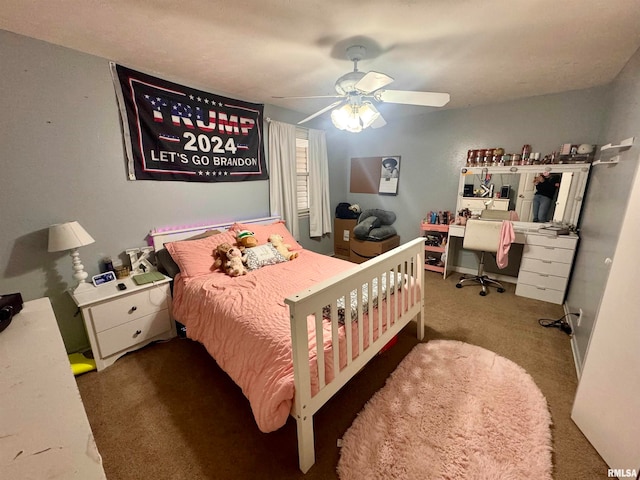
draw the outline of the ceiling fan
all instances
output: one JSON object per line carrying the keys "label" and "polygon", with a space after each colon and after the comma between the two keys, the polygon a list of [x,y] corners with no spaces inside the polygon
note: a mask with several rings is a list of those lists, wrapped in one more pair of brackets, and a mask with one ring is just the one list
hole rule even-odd
{"label": "ceiling fan", "polygon": [[366,73],[358,70],[358,62],[366,56],[366,48],[360,45],[354,45],[346,49],[348,59],[354,63],[354,70],[338,78],[335,84],[336,95],[314,96],[273,97],[287,99],[296,98],[300,99],[309,98],[337,98],[338,100],[302,120],[298,124],[304,123],[334,108],[331,115],[332,121],[337,128],[354,132],[358,132],[367,127],[378,128],[384,126],[386,122],[375,107],[375,103],[391,103],[422,106],[441,107],[447,104],[451,96],[447,93],[394,90],[383,89],[388,85],[393,82],[393,78],[383,73],[372,71]]}

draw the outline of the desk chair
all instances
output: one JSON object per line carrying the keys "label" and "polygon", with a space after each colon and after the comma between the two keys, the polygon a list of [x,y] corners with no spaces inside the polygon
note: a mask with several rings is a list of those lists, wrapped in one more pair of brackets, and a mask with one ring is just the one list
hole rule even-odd
{"label": "desk chair", "polygon": [[479,294],[484,297],[488,292],[487,286],[496,286],[499,293],[503,293],[505,290],[501,283],[484,275],[484,259],[485,253],[496,253],[499,248],[502,225],[502,221],[481,220],[469,219],[466,224],[463,245],[464,249],[480,251],[481,253],[478,267],[478,271],[476,275],[463,275],[455,286],[461,289],[464,285],[471,284],[479,284],[483,287]]}

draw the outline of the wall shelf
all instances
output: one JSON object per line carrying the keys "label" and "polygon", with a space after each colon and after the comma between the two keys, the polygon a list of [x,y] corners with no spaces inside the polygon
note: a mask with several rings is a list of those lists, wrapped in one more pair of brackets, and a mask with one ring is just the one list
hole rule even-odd
{"label": "wall shelf", "polygon": [[600,158],[592,163],[594,165],[610,164],[615,164],[619,163],[620,159],[620,153],[629,149],[633,146],[635,137],[631,137],[624,140],[618,144],[614,145],[610,143],[605,145],[601,147],[600,152]]}

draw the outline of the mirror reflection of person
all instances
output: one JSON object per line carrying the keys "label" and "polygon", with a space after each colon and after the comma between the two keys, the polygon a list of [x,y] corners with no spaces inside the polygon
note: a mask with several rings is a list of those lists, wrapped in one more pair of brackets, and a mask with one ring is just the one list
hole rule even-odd
{"label": "mirror reflection of person", "polygon": [[385,158],[382,162],[382,167],[381,176],[383,179],[398,178],[399,172],[397,165],[399,164],[395,158]]}
{"label": "mirror reflection of person", "polygon": [[558,176],[551,176],[549,171],[545,171],[534,178],[534,184],[536,188],[536,192],[533,198],[533,222],[548,222],[551,204],[558,188],[560,185]]}

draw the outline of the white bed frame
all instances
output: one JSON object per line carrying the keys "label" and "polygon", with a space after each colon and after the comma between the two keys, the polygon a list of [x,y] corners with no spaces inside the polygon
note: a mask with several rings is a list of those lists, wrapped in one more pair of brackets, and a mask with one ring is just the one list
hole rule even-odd
{"label": "white bed frame", "polygon": [[[285,299],[290,311],[295,396],[291,414],[297,421],[299,467],[305,474],[315,462],[313,420],[313,415],[411,321],[415,320],[417,324],[417,338],[422,341],[424,334],[424,239],[420,237],[361,264],[354,264],[353,268]],[[351,316],[345,313],[347,364],[342,370],[334,369],[335,377],[329,384],[325,380],[325,355],[316,355],[320,390],[312,397],[307,320],[311,316],[315,318],[316,338],[322,338],[323,306],[331,305],[332,345],[338,345],[338,333],[339,325],[336,305],[339,299],[349,299],[351,291],[357,291],[357,327],[352,326]],[[387,302],[380,302],[380,306],[386,310],[386,322],[393,318],[393,325],[388,324],[383,327],[381,314],[368,316],[362,312],[373,309],[373,300],[369,294],[369,306],[362,303],[362,289],[365,284],[372,285],[374,279],[378,279],[378,285],[389,284],[390,277],[400,275],[406,279],[406,291],[401,295],[389,295]],[[172,230],[153,230],[150,235],[154,248],[159,249],[167,242],[181,240],[211,229],[225,230],[231,226],[233,222],[227,224],[203,225]],[[354,359],[352,348],[352,328],[357,328],[360,354]],[[271,223],[279,218],[270,217],[258,219],[240,221],[244,224],[260,224]],[[364,348],[363,340],[364,322],[368,322],[368,346]],[[333,348],[333,365],[339,365],[339,348]],[[374,340],[374,317],[377,322],[377,332],[384,332]]]}

